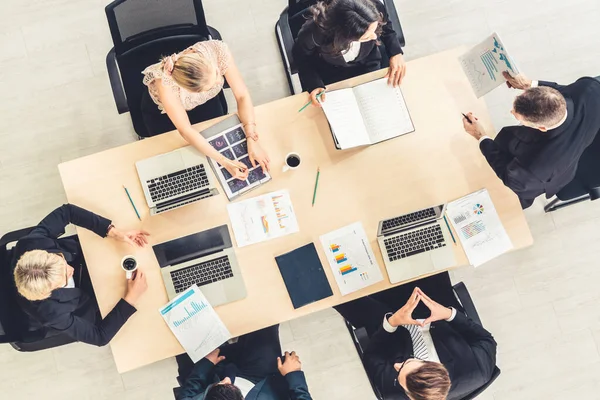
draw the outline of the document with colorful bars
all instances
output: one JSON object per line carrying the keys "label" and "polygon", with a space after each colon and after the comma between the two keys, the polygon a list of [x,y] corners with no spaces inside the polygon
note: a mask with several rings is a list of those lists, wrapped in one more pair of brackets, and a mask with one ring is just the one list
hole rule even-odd
{"label": "document with colorful bars", "polygon": [[320,237],[326,256],[342,295],[346,295],[359,290],[383,280],[383,277],[379,266],[376,261],[374,254],[361,223],[357,222],[324,235]]}

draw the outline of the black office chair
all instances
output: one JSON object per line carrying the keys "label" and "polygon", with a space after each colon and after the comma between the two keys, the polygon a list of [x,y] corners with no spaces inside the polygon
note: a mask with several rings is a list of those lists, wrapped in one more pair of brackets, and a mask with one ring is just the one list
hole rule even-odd
{"label": "black office chair", "polygon": [[32,321],[19,305],[18,294],[14,281],[11,264],[13,255],[11,245],[30,232],[34,227],[8,233],[0,238],[0,343],[9,343],[14,349],[24,352],[31,352],[60,346],[74,342],[72,338],[55,330],[45,328]]}
{"label": "black office chair", "polygon": [[[600,134],[597,134],[593,142],[584,152],[578,164],[577,171],[574,179],[565,187],[558,192],[555,198],[545,206],[545,212],[552,212],[564,207],[585,201],[590,200],[594,201],[600,198]],[[595,78],[600,80],[600,76]]]}
{"label": "black office chair", "polygon": [[[292,49],[299,31],[306,20],[306,12],[309,7],[317,2],[317,0],[288,0],[288,6],[282,12],[275,26],[275,31],[278,42],[283,63],[291,95],[303,92],[298,75],[298,70],[293,58]],[[404,47],[405,43],[405,39],[397,12],[392,0],[385,0],[384,4],[388,13],[390,21],[394,29],[398,36],[401,46]],[[382,68],[389,66],[389,60],[385,51],[381,51],[382,55]]]}
{"label": "black office chair", "polygon": [[[179,52],[198,42],[213,39],[221,39],[219,32],[206,24],[205,16],[201,0],[180,0],[158,1],[136,0],[116,0],[106,6],[105,10],[114,46],[107,55],[106,62],[111,86],[119,114],[129,112],[136,132],[141,139],[150,136],[143,119],[141,107],[143,95],[147,92],[147,88],[143,83],[142,71],[147,67],[158,62],[162,56]],[[217,97],[226,115],[227,103],[222,90]],[[191,120],[192,124],[200,122],[202,120]]]}
{"label": "black office chair", "polygon": [[[480,325],[482,325],[481,321],[471,297],[464,283],[460,282],[453,286],[453,290],[464,311],[467,316]],[[369,339],[366,329],[363,327],[357,328],[353,327],[349,321],[345,320],[346,325],[364,367],[364,351],[368,345]],[[460,400],[473,400],[489,387],[498,377],[501,373],[500,369],[496,366],[489,381]],[[374,393],[379,400],[385,400],[379,389],[375,384],[371,376],[367,373],[368,378]]]}

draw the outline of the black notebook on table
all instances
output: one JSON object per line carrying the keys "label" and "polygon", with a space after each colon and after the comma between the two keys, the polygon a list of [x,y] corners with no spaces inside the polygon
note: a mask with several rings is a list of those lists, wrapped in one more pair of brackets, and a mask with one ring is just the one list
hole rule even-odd
{"label": "black notebook on table", "polygon": [[310,243],[295,250],[279,256],[275,258],[292,302],[295,309],[333,295],[333,293],[319,258],[314,244]]}

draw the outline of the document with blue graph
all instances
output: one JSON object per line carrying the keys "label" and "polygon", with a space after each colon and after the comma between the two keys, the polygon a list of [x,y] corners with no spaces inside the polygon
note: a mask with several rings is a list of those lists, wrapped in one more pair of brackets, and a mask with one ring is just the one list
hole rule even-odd
{"label": "document with blue graph", "polygon": [[513,246],[507,234],[497,213],[487,189],[481,190],[449,203],[446,212],[461,242],[470,264],[476,267],[510,250]]}
{"label": "document with blue graph", "polygon": [[194,285],[183,292],[159,310],[166,323],[194,363],[200,360],[231,338],[230,333],[198,287]]}
{"label": "document with blue graph", "polygon": [[517,75],[519,72],[514,61],[509,55],[504,45],[497,34],[493,33],[492,35],[460,57],[459,58],[460,63],[477,97],[481,97],[507,81],[501,72],[507,71],[512,75]]}

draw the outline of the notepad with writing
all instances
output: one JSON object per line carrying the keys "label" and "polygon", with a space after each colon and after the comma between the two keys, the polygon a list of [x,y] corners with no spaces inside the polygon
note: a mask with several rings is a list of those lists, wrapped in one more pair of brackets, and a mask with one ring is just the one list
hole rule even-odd
{"label": "notepad with writing", "polygon": [[327,92],[325,101],[321,103],[326,116],[328,120],[338,149],[345,149],[373,144],[393,138],[411,132],[415,131],[405,100],[399,87],[392,87],[387,84],[387,77],[349,88]]}
{"label": "notepad with writing", "polygon": [[306,245],[275,258],[293,305],[295,309],[333,295],[332,290],[319,258],[314,244],[310,243]]}

